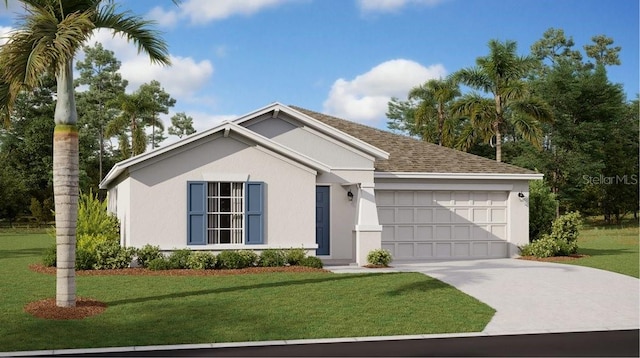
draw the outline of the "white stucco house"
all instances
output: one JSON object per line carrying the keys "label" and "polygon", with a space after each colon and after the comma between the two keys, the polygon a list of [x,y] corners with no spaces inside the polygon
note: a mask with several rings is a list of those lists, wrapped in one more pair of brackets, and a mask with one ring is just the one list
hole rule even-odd
{"label": "white stucco house", "polygon": [[191,135],[175,143],[115,164],[100,186],[108,191],[108,210],[116,214],[121,224],[121,245],[128,246],[158,245],[162,250],[189,249],[219,251],[232,249],[305,248],[328,263],[366,263],[366,255],[373,248],[389,249],[395,260],[419,260],[511,257],[518,255],[518,246],[528,243],[528,181],[541,179],[542,175],[532,171],[300,108],[274,103],[211,129]]}

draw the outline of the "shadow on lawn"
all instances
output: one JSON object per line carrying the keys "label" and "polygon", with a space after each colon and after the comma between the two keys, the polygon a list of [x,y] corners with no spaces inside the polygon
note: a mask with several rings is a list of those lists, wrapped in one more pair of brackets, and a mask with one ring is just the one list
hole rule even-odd
{"label": "shadow on lawn", "polygon": [[37,257],[43,255],[43,249],[39,248],[27,248],[23,249],[0,250],[0,260],[5,259],[20,258],[30,256],[35,256]]}
{"label": "shadow on lawn", "polygon": [[368,273],[366,274],[357,274],[349,275],[345,274],[327,275],[326,277],[297,280],[290,280],[279,282],[273,282],[222,288],[215,288],[211,289],[185,292],[181,292],[161,295],[126,299],[106,302],[109,307],[129,304],[138,303],[168,299],[182,298],[194,296],[221,293],[258,289],[293,286],[327,282],[343,280],[360,279],[364,277],[372,277],[384,275],[397,275],[402,273]]}
{"label": "shadow on lawn", "polygon": [[612,256],[624,254],[634,254],[635,252],[634,250],[625,248],[619,249],[600,249],[584,248],[580,248],[577,253],[587,255],[590,257],[601,256]]}

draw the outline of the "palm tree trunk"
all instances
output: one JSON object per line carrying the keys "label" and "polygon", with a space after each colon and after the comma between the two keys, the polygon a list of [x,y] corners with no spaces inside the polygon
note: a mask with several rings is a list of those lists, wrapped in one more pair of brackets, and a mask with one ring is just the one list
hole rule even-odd
{"label": "palm tree trunk", "polygon": [[496,160],[497,162],[501,162],[501,137],[500,126],[496,123],[495,125],[494,123],[494,127],[496,142]]}
{"label": "palm tree trunk", "polygon": [[55,209],[57,257],[56,304],[61,307],[74,307],[76,302],[75,265],[76,233],[79,187],[79,152],[76,105],[75,105],[72,72],[72,63],[71,61],[57,74],[57,100],[54,117],[56,125],[54,132],[53,155],[53,176]]}

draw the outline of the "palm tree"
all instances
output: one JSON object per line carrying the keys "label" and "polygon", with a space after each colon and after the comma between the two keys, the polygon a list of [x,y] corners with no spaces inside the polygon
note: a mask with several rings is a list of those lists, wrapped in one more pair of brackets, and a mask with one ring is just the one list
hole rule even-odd
{"label": "palm tree", "polygon": [[[532,57],[521,57],[516,55],[516,43],[512,41],[500,42],[492,39],[489,43],[490,52],[488,56],[476,58],[476,67],[463,69],[453,74],[453,79],[458,82],[480,91],[493,94],[494,112],[490,119],[491,133],[495,136],[496,160],[501,162],[502,134],[506,127],[506,120],[510,115],[517,131],[523,130],[522,135],[525,140],[530,140],[534,145],[539,145],[540,122],[550,122],[552,118],[551,110],[548,105],[541,100],[530,96],[523,78],[536,66],[538,60]],[[475,104],[471,103],[457,105],[458,110],[473,108]],[[473,101],[477,99],[473,97],[467,98]],[[464,111],[460,114],[470,115]]]}
{"label": "palm tree", "polygon": [[7,41],[0,49],[0,110],[8,123],[16,97],[20,91],[37,87],[44,73],[55,73],[57,84],[57,100],[54,117],[55,124],[53,151],[53,174],[56,220],[57,266],[56,305],[63,307],[74,307],[76,300],[75,273],[75,254],[78,196],[79,164],[77,117],[74,93],[72,65],[75,54],[98,28],[108,28],[134,42],[140,51],[148,54],[153,63],[170,64],[167,46],[158,33],[148,27],[153,23],[127,12],[118,12],[113,1],[93,0],[20,0],[26,12],[19,27],[11,33]]}
{"label": "palm tree", "polygon": [[[451,146],[453,141],[451,123],[446,121],[449,119],[447,105],[460,94],[459,85],[450,79],[433,79],[428,81],[423,85],[415,87],[409,92],[409,99],[413,100],[417,98],[420,102],[415,113],[415,124],[420,127],[430,122],[437,122],[437,145]],[[445,127],[448,123],[449,127],[445,132]]]}

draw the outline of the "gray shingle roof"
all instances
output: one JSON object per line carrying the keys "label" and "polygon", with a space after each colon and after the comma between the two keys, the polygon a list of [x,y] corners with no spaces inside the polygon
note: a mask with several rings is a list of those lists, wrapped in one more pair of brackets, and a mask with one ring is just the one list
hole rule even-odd
{"label": "gray shingle roof", "polygon": [[320,113],[294,106],[289,106],[292,108],[341,131],[389,153],[389,159],[385,160],[376,159],[375,170],[381,172],[452,173],[505,174],[535,174],[536,172],[526,169],[464,152],[415,139],[407,136],[397,134]]}

